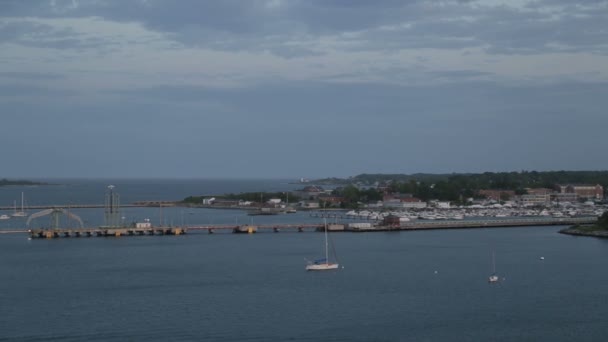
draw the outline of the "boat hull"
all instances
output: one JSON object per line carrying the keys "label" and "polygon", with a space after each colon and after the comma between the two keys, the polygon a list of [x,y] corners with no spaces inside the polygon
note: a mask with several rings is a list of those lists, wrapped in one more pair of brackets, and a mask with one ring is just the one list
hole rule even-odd
{"label": "boat hull", "polygon": [[340,264],[334,263],[324,263],[322,264],[310,264],[306,266],[306,270],[309,271],[318,271],[329,270],[338,269],[339,265]]}

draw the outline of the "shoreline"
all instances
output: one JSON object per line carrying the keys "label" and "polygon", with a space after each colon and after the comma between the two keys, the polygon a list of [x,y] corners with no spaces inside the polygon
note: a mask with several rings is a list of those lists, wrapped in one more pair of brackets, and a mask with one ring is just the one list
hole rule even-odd
{"label": "shoreline", "polygon": [[579,236],[593,237],[602,238],[608,238],[608,230],[589,230],[585,229],[585,227],[580,228],[582,227],[571,226],[571,227],[566,228],[559,231],[559,233],[568,235]]}

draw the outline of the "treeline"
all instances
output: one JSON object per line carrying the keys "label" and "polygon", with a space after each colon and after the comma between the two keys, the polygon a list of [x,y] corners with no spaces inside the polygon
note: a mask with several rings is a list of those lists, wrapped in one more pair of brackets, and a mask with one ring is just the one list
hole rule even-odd
{"label": "treeline", "polygon": [[477,173],[427,174],[423,173],[411,174],[362,174],[352,177],[344,179],[334,178],[328,178],[317,181],[315,183],[355,184],[372,185],[376,183],[390,183],[394,182],[403,183],[408,183],[411,181],[429,183],[436,183],[441,181],[456,182],[463,182],[471,185],[479,189],[512,189],[530,187],[553,187],[553,185],[559,183],[600,184],[604,186],[608,185],[608,171],[521,171],[519,172],[493,172]]}
{"label": "treeline", "polygon": [[606,189],[608,185],[608,171],[553,171],[547,172],[523,171],[521,172],[501,172],[497,173],[489,172],[478,174],[461,174],[439,175],[420,174],[414,175],[379,175],[365,174],[356,176],[349,179],[349,184],[336,190],[336,194],[345,197],[346,207],[354,207],[357,202],[366,203],[382,199],[382,192],[375,189],[360,189],[354,185],[363,184],[377,184],[391,193],[407,193],[424,201],[435,199],[444,201],[463,202],[469,198],[479,198],[479,190],[485,189],[502,190],[512,190],[519,195],[526,193],[526,188],[553,188],[557,184],[600,184]]}

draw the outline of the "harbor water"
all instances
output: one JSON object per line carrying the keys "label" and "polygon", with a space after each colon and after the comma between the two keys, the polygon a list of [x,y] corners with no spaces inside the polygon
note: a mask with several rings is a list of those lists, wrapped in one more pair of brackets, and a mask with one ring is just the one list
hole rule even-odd
{"label": "harbor water", "polygon": [[[255,234],[211,234],[195,233],[184,236],[158,236],[32,240],[21,234],[0,234],[0,341],[403,341],[604,341],[608,333],[605,285],[608,281],[608,240],[563,235],[556,232],[562,227],[526,227],[456,230],[362,233],[330,233],[331,240],[342,268],[337,271],[315,273],[304,270],[306,260],[323,254],[323,234],[307,232],[262,232]],[[204,210],[204,214],[184,212],[186,218],[220,223],[238,220],[239,212]],[[158,208],[132,208],[125,217],[154,215]],[[67,201],[59,188],[39,187],[37,191]],[[264,219],[313,220],[302,213],[268,217]],[[492,270],[492,252],[500,282],[488,285],[487,278]],[[103,209],[81,213],[92,221],[103,214]],[[140,194],[129,194],[117,187],[123,197],[150,199]],[[178,199],[189,194],[176,193],[162,200]],[[174,220],[181,220],[182,210],[175,207]],[[16,187],[9,190],[18,197],[23,189]],[[183,184],[184,192],[195,185]]]}

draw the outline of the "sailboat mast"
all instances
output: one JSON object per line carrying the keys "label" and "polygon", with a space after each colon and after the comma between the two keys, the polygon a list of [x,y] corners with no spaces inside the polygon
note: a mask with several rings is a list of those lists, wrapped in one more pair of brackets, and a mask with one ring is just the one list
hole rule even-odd
{"label": "sailboat mast", "polygon": [[324,219],[325,243],[325,247],[326,263],[329,264],[328,251],[328,241],[327,224],[326,219]]}

